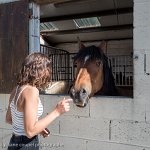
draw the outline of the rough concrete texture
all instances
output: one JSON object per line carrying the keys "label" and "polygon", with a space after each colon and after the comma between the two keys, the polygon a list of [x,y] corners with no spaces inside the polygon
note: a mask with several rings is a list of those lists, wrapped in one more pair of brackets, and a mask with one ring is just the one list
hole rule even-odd
{"label": "rough concrete texture", "polygon": [[[61,150],[104,150],[150,150],[150,99],[149,101],[150,93],[150,75],[145,74],[144,66],[150,64],[144,64],[144,55],[147,54],[147,59],[149,59],[150,43],[150,23],[149,19],[150,13],[150,0],[134,0],[134,25],[133,36],[134,58],[137,54],[138,58],[134,60],[134,98],[108,97],[95,97],[91,99],[87,107],[83,109],[77,107],[71,103],[71,111],[67,113],[60,117],[56,120],[48,127],[51,131],[51,135],[47,138],[44,139],[40,136],[41,145],[43,150],[51,149],[56,150],[60,149]],[[0,149],[6,149],[6,145],[8,144],[12,131],[10,125],[6,125],[5,120],[5,116],[6,110],[8,103],[8,99],[9,95],[0,94],[0,115],[1,113],[0,122]],[[58,101],[68,96],[64,95],[40,95],[44,106],[44,112],[43,116],[47,115],[47,113],[52,111],[55,107]]]}

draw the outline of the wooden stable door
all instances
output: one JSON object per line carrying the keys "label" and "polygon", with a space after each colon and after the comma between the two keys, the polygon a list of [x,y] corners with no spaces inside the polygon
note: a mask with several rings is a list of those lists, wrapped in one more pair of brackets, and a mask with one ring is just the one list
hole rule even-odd
{"label": "wooden stable door", "polygon": [[0,93],[9,93],[16,84],[16,78],[22,62],[28,53],[28,34],[29,18],[29,14],[28,1],[26,0],[20,0],[22,1],[18,1],[4,4],[0,4]]}

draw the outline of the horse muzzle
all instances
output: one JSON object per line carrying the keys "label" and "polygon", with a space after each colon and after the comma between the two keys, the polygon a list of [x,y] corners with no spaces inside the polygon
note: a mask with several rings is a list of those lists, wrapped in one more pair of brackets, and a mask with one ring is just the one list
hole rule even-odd
{"label": "horse muzzle", "polygon": [[88,92],[83,88],[79,89],[81,90],[76,90],[72,87],[69,94],[70,94],[70,96],[73,100],[73,102],[77,105],[75,106],[81,107],[85,107],[87,105],[89,98]]}

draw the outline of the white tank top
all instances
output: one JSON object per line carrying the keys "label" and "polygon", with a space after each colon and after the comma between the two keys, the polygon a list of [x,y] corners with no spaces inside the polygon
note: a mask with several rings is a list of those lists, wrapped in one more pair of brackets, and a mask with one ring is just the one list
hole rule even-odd
{"label": "white tank top", "polygon": [[[26,135],[24,127],[24,116],[23,112],[19,112],[17,109],[17,103],[21,94],[23,91],[27,86],[24,87],[18,95],[17,99],[16,97],[16,102],[15,99],[18,89],[19,86],[17,86],[16,91],[14,97],[11,102],[10,105],[11,110],[12,120],[13,133],[17,135],[23,135],[27,136]],[[38,109],[37,114],[37,121],[38,119],[43,113],[43,106],[39,97]]]}

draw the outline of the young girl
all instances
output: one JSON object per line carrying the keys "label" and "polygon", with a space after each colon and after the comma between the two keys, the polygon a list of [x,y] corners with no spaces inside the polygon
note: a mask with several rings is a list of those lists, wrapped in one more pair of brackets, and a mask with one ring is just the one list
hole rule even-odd
{"label": "young girl", "polygon": [[39,97],[39,90],[45,89],[48,85],[50,80],[51,74],[51,62],[48,58],[48,57],[43,54],[39,53],[32,53],[26,57],[23,63],[18,77],[18,81],[17,85],[13,90],[10,96],[8,108],[6,115],[6,122],[10,124],[12,124],[13,129],[13,133],[9,143],[8,150],[39,150],[39,147],[38,134],[42,134],[44,138],[45,137],[46,137],[50,134],[47,128],[49,124],[62,114],[69,111],[70,107],[69,102],[73,100],[69,99],[65,99],[61,101],[56,105],[55,109],[51,112],[45,117],[39,120],[37,119],[42,115],[43,111],[43,107],[41,101]]}

